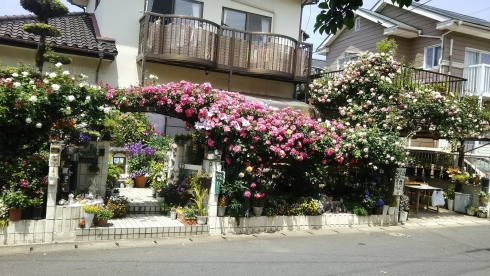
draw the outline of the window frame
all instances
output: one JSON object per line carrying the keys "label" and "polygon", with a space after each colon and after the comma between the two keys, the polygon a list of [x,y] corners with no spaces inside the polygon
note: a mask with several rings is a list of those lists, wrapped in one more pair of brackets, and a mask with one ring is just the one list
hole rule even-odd
{"label": "window frame", "polygon": [[[351,54],[342,56],[337,59],[337,70],[343,70],[345,68],[345,64],[348,62],[353,61],[357,61],[359,57],[359,54],[357,53],[355,54]],[[341,68],[339,60],[343,60],[342,66]]]}
{"label": "window frame", "polygon": [[[482,64],[481,57],[482,54],[490,55],[490,51],[481,50],[473,48],[466,47],[465,50],[465,56],[467,51],[471,52],[478,53],[478,63],[476,64]],[[466,60],[465,60],[462,62],[466,64]]]}
{"label": "window frame", "polygon": [[244,13],[245,15],[245,30],[242,31],[246,31],[249,32],[251,31],[247,29],[249,26],[249,15],[251,14],[262,17],[268,18],[270,19],[269,30],[270,31],[263,31],[261,32],[268,33],[272,33],[273,25],[272,27],[273,21],[273,17],[271,17],[260,14],[249,12],[244,11],[226,7],[223,6],[222,11],[221,21],[221,25],[224,26],[225,24],[224,20],[225,10],[228,10],[240,13]]}
{"label": "window frame", "polygon": [[[435,50],[438,46],[440,49],[440,58],[442,62],[442,49],[441,44],[435,44],[437,45],[433,45],[425,47],[424,48],[424,52],[423,69],[426,70],[430,70],[439,69],[440,65],[440,61],[438,61],[438,65],[436,66],[434,66],[434,60],[435,54],[434,56]],[[432,64],[431,67],[427,67],[427,54],[426,54],[428,49],[432,49],[433,59],[431,63]]]}
{"label": "window frame", "polygon": [[[170,2],[171,6],[171,10],[173,15],[177,15],[175,12],[176,5],[176,1],[181,1],[199,4],[201,5],[200,16],[199,18],[203,19],[204,2],[195,0],[171,0]],[[149,4],[150,0],[146,0],[144,4],[145,5],[144,10],[152,12],[153,11],[149,10]],[[153,0],[153,2],[156,1],[169,1],[167,0]]]}
{"label": "window frame", "polygon": [[362,19],[358,16],[359,17],[355,18],[355,23],[354,30],[356,31],[360,30],[361,26],[361,20],[359,19]]}

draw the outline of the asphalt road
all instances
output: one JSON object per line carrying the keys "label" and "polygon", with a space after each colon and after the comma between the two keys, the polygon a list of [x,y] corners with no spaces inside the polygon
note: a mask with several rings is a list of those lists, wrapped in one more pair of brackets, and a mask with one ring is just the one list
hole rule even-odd
{"label": "asphalt road", "polygon": [[214,236],[121,241],[115,242],[76,243],[12,247],[0,247],[0,275],[34,275],[38,276],[51,275],[187,275],[366,275],[490,275],[490,230],[488,226],[460,226],[439,228],[409,229],[401,227],[352,229],[348,228],[275,233],[271,234]]}

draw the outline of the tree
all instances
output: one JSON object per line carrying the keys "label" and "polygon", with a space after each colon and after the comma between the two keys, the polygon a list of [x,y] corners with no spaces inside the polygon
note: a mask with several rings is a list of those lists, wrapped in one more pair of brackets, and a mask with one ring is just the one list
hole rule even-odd
{"label": "tree", "polygon": [[[322,10],[320,14],[317,15],[316,22],[314,26],[314,33],[319,29],[320,34],[336,34],[337,30],[342,29],[345,25],[348,29],[352,29],[354,26],[354,12],[363,5],[363,0],[325,0],[317,6]],[[412,4],[412,0],[390,0],[394,3],[397,3],[400,7],[409,6]],[[417,2],[419,0],[414,0]]]}
{"label": "tree", "polygon": [[49,18],[62,16],[68,13],[68,8],[58,0],[19,0],[22,7],[38,16],[39,23],[26,24],[22,27],[26,32],[41,36],[40,37],[35,59],[36,67],[39,72],[42,72],[43,66],[45,61],[55,63],[69,64],[71,61],[69,58],[55,55],[49,45],[46,45],[46,37],[57,37],[61,36],[61,31],[51,26],[48,22]]}

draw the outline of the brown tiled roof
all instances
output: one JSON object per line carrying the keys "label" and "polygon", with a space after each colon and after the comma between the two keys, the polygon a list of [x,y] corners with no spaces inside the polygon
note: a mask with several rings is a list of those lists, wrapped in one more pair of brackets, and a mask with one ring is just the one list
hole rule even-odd
{"label": "brown tiled roof", "polygon": [[[62,35],[59,37],[48,37],[47,41],[52,43],[52,47],[62,52],[73,52],[73,54],[80,54],[98,57],[99,51],[104,53],[105,58],[112,59],[117,55],[117,50],[114,39],[101,37],[94,14],[79,12],[74,13],[69,13],[62,17],[53,18],[49,19],[49,24],[61,31]],[[22,47],[28,47],[32,48],[40,40],[38,36],[25,32],[22,28],[24,24],[39,22],[35,15],[21,15],[17,16],[0,16],[0,44],[11,44]]]}

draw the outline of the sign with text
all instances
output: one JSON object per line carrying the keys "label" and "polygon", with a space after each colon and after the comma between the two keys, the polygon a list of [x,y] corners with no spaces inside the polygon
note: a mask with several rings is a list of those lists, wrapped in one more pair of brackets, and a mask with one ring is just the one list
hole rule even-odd
{"label": "sign with text", "polygon": [[393,195],[403,195],[404,191],[404,189],[405,177],[396,177],[394,183],[394,188]]}
{"label": "sign with text", "polygon": [[215,174],[215,189],[214,194],[219,194],[220,192],[220,188],[223,183],[224,183],[225,177],[225,172],[221,171],[216,171]]}

